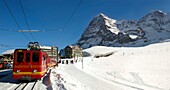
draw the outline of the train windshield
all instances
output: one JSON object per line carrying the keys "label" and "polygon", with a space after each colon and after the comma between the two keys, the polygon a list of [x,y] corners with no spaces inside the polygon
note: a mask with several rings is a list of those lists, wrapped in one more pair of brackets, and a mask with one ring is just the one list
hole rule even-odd
{"label": "train windshield", "polygon": [[30,62],[30,53],[27,52],[26,55],[26,62]]}
{"label": "train windshield", "polygon": [[22,52],[18,52],[17,55],[17,62],[23,62],[24,60],[24,53]]}
{"label": "train windshield", "polygon": [[38,62],[39,60],[39,53],[38,52],[34,52],[32,55],[32,62]]}

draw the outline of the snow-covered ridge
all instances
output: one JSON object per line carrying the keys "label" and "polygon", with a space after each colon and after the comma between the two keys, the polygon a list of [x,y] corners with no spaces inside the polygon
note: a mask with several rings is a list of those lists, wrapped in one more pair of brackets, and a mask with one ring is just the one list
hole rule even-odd
{"label": "snow-covered ridge", "polygon": [[[165,52],[169,50],[170,50],[170,46],[169,48],[170,42],[163,42],[161,43],[151,44],[147,46],[143,47],[137,47],[139,48],[131,47],[115,47],[99,46],[94,46],[90,48],[82,50],[89,53],[90,55],[91,53],[91,56],[97,55],[101,54],[100,55],[112,52],[114,52],[113,55],[120,54],[120,53],[123,54],[123,53],[126,54],[133,54],[131,53],[136,54],[134,53],[138,54],[144,52],[142,53],[147,53],[158,52],[158,53]],[[159,52],[160,50],[162,52]],[[157,48],[160,47],[159,49]]]}
{"label": "snow-covered ridge", "polygon": [[[170,39],[170,15],[159,10],[155,11],[153,11],[149,13],[140,19],[138,20],[118,20],[112,19],[105,15],[101,13],[95,17],[93,19],[83,33],[80,38],[76,43],[77,44],[83,48],[88,48],[94,46],[123,46],[132,47],[149,45],[149,44],[161,42],[167,39]],[[135,38],[134,38],[130,36],[135,36]]]}

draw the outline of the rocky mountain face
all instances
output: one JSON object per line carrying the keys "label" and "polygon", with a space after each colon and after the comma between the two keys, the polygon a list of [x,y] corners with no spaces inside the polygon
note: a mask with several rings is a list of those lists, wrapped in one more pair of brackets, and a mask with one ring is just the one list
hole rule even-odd
{"label": "rocky mountain face", "polygon": [[147,45],[153,43],[161,42],[167,39],[170,39],[170,15],[161,11],[154,11],[150,13],[138,20],[122,20],[120,21],[112,19],[103,14],[100,14],[93,18],[93,19],[83,33],[80,38],[76,43],[78,45],[82,47],[83,48],[88,48],[94,46],[142,46]]}

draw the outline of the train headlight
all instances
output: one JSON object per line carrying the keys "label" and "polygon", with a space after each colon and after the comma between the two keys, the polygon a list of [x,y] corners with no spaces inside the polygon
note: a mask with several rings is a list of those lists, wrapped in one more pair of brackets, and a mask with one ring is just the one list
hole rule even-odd
{"label": "train headlight", "polygon": [[33,70],[33,73],[37,72],[37,70]]}
{"label": "train headlight", "polygon": [[16,73],[19,73],[20,71],[21,70],[17,70]]}

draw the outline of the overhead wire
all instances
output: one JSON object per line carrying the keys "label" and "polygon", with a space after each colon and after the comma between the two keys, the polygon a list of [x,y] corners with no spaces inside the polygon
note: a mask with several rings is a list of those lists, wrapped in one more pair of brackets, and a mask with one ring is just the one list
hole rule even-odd
{"label": "overhead wire", "polygon": [[12,29],[0,28],[0,31],[18,31],[16,30]]}
{"label": "overhead wire", "polygon": [[[81,5],[83,1],[84,0],[80,0],[80,1],[76,7],[73,12],[69,18],[63,26],[64,27],[59,30],[61,31],[65,30],[65,29],[68,25],[73,17],[74,16]],[[60,38],[59,36],[58,40]]]}
{"label": "overhead wire", "polygon": [[[83,1],[84,0],[80,0],[80,1],[76,7],[71,15],[64,25],[62,30],[66,30],[65,29],[68,25],[73,17],[76,13],[78,9],[81,5]],[[8,9],[8,10],[10,13],[16,24],[20,31],[21,30],[22,30],[17,21],[9,7],[6,1],[4,0],[5,4]],[[24,11],[23,5],[21,1],[22,0],[19,0],[22,10],[26,23],[29,30],[30,30],[30,27],[28,21],[26,17],[26,15]],[[22,33],[24,36],[25,37],[30,41],[30,39],[23,33]],[[32,38],[35,40],[35,37],[30,33]]]}
{"label": "overhead wire", "polygon": [[22,46],[12,45],[0,44],[0,49],[1,47],[0,52],[2,53],[6,51],[6,50],[10,50],[13,49],[11,50],[16,49],[14,47],[24,48],[26,46]]}
{"label": "overhead wire", "polygon": [[[9,7],[6,1],[7,0],[3,0],[5,4],[5,5],[10,13],[10,14],[15,22],[19,30],[22,30],[20,26],[19,25],[19,24],[16,19]],[[23,32],[22,34],[29,42],[30,40]]]}
{"label": "overhead wire", "polygon": [[[22,32],[22,31],[25,32],[25,30],[21,29],[21,28],[18,22],[17,21],[17,20],[14,15],[6,1],[7,0],[3,0],[3,1],[5,4],[5,5],[7,8],[9,12],[17,26],[19,30],[8,29],[0,28],[0,31],[11,31]],[[22,0],[19,0],[19,4],[20,3],[23,14],[25,21],[29,30],[29,32],[32,32],[32,29],[31,31],[30,26],[27,19],[24,9],[23,5],[21,1]],[[0,47],[8,47],[12,45],[8,45],[0,44]],[[24,35],[24,36],[28,41],[32,41],[23,33],[21,34]],[[31,37],[35,40],[36,40],[34,36],[33,37],[32,33],[30,33]],[[36,30],[38,31],[42,31],[42,32],[46,30]],[[33,31],[35,31],[34,29]],[[19,47],[21,47],[20,45]]]}
{"label": "overhead wire", "polygon": [[[84,0],[80,0],[80,1],[76,7],[73,12],[69,18],[63,26],[64,27],[59,30],[60,31],[66,30],[65,29],[68,25],[73,17],[76,13],[78,9],[81,5],[83,1]],[[58,39],[59,39],[59,38],[58,37]]]}
{"label": "overhead wire", "polygon": [[20,4],[24,17],[25,20],[28,28],[30,32],[30,34],[34,41],[36,41],[36,39],[35,38],[31,32],[30,26],[27,19],[24,9],[23,5],[21,1],[22,0],[19,0]]}
{"label": "overhead wire", "polygon": [[[46,30],[22,30],[10,29],[4,28],[0,28],[0,31],[4,31],[17,32],[46,32]],[[53,29],[53,31],[54,31],[54,30]]]}
{"label": "overhead wire", "polygon": [[69,18],[66,22],[63,27],[63,30],[67,27],[73,16],[74,16],[78,9],[81,5],[83,1],[84,0],[81,0],[78,4]]}
{"label": "overhead wire", "polygon": [[23,46],[12,45],[0,44],[0,47],[12,47],[10,48],[15,47],[25,47]]}

